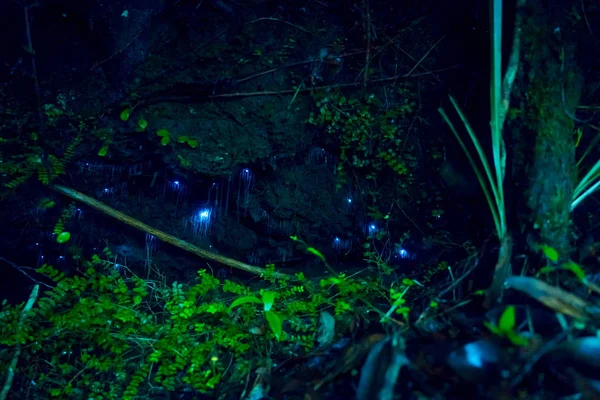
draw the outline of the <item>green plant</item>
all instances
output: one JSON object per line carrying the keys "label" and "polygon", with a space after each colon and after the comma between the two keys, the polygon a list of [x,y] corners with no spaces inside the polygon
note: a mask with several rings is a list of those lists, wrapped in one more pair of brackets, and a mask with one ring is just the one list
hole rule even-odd
{"label": "green plant", "polygon": [[171,143],[171,139],[170,132],[166,129],[159,129],[155,134],[161,138],[161,142],[160,140],[161,145],[165,146]]}
{"label": "green plant", "polygon": [[123,121],[128,121],[131,115],[132,111],[130,108],[124,108],[120,114],[120,119]]}
{"label": "green plant", "polygon": [[338,189],[347,181],[347,171],[351,168],[364,170],[367,179],[375,180],[377,173],[381,171],[383,166],[387,166],[397,174],[405,177],[409,182],[412,178],[406,163],[411,157],[403,151],[406,145],[403,137],[406,131],[401,122],[413,113],[415,104],[411,92],[403,86],[397,89],[397,94],[400,100],[397,105],[384,109],[381,103],[373,94],[366,96],[364,100],[346,97],[339,92],[315,95],[315,104],[318,109],[318,113],[311,113],[307,119],[308,123],[325,128],[328,133],[334,137],[339,144],[341,150],[339,163],[337,168],[338,178]]}
{"label": "green plant", "polygon": [[415,281],[408,278],[404,278],[398,288],[392,287],[390,289],[390,295],[391,307],[385,315],[381,318],[381,322],[384,322],[394,313],[402,315],[406,322],[408,322],[408,315],[410,311],[410,307],[405,305],[406,301],[404,297],[410,288],[415,285]]}
{"label": "green plant", "polygon": [[505,309],[500,318],[497,325],[491,322],[484,321],[484,325],[493,333],[499,336],[504,337],[511,341],[515,346],[527,346],[529,342],[526,337],[520,335],[516,329],[516,325],[515,306],[509,305]]}
{"label": "green plant", "polygon": [[[438,110],[456,138],[467,157],[478,179],[488,203],[491,212],[498,237],[502,241],[507,233],[503,185],[505,173],[506,155],[505,146],[502,136],[504,120],[506,116],[507,106],[502,104],[502,77],[501,73],[502,63],[501,57],[502,17],[502,0],[492,0],[491,20],[492,24],[490,35],[491,39],[491,62],[490,101],[493,170],[491,169],[486,155],[475,133],[462,110],[454,98],[450,95],[450,101],[458,114],[475,148],[477,155],[485,173],[485,178],[474,158],[451,121],[443,109],[439,108]],[[515,66],[510,66],[508,74],[516,74]],[[505,89],[509,90],[512,83],[508,78],[509,83],[505,84]]]}
{"label": "green plant", "polygon": [[250,303],[257,303],[263,305],[264,315],[272,332],[278,340],[282,334],[282,317],[272,309],[276,299],[277,293],[270,291],[262,291],[260,294],[261,298],[254,296],[245,296],[237,299],[230,305],[230,309],[232,309],[243,304]]}
{"label": "green plant", "polygon": [[[21,387],[34,397],[86,399],[97,398],[130,400],[182,389],[214,394],[222,384],[240,385],[250,372],[249,353],[261,353],[268,345],[273,357],[285,358],[297,343],[309,351],[313,346],[320,312],[331,307],[338,317],[353,313],[362,302],[382,291],[376,284],[339,274],[314,284],[298,273],[294,280],[277,278],[271,265],[258,289],[227,280],[222,282],[204,270],[199,270],[195,282],[188,284],[174,282],[168,286],[163,280],[140,279],[127,266],[115,263],[110,251],[106,248],[101,255],[93,255],[90,261],[79,259],[79,271],[72,277],[49,265],[44,265],[36,271],[48,277],[52,288],[40,294],[37,302],[23,322],[19,323],[23,305],[3,303],[0,312],[0,375],[19,345],[21,349],[18,375],[21,380],[15,387]],[[262,328],[265,321],[270,330],[266,331]]]}
{"label": "green plant", "polygon": [[[10,148],[15,154],[8,159],[0,163],[0,172],[7,181],[3,185],[10,189],[14,189],[24,183],[29,179],[37,175],[38,180],[44,185],[48,185],[57,177],[65,173],[67,166],[71,161],[75,154],[75,148],[82,142],[82,137],[78,134],[64,150],[62,157],[57,156],[53,154],[48,154],[39,146],[37,134],[34,132],[29,135],[28,141],[23,141],[16,139],[4,139],[0,143]],[[12,147],[20,147],[17,151]]]}
{"label": "green plant", "polygon": [[192,148],[197,148],[199,144],[197,140],[186,135],[182,135],[184,136],[179,136],[177,139],[178,143],[186,143]]}

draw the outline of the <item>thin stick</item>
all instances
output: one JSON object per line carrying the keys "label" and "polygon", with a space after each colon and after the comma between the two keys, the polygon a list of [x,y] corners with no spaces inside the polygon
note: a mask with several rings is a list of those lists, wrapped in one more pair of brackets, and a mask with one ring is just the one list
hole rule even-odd
{"label": "thin stick", "polygon": [[30,269],[34,271],[35,271],[35,269],[30,267],[19,266],[4,257],[0,256],[0,261],[2,261],[10,265],[18,271],[20,272],[37,284],[42,285],[50,289],[54,288],[53,287],[43,282],[37,280],[27,273],[24,269]]}
{"label": "thin stick", "polygon": [[365,68],[363,78],[363,89],[367,89],[368,81],[369,69],[371,53],[370,49],[371,45],[371,20],[369,2],[368,0],[365,0],[366,24],[366,30],[367,44],[365,58]]}
{"label": "thin stick", "polygon": [[[235,81],[236,85],[256,78],[267,74],[276,72],[282,70],[304,65],[308,64],[315,63],[315,60],[307,60],[288,64],[280,67],[272,68],[268,70],[258,72],[249,76],[236,80]],[[326,57],[321,61],[334,60],[340,58],[350,57],[355,55],[364,53],[367,50],[358,50],[352,51],[333,57]]]}
{"label": "thin stick", "polygon": [[121,53],[125,50],[140,36],[142,32],[144,32],[146,28],[144,26],[133,38],[130,42],[107,58],[93,65],[90,69],[90,71],[92,71],[99,66],[109,61],[117,55]]}
{"label": "thin stick", "polygon": [[24,14],[26,30],[27,44],[27,52],[30,54],[31,60],[32,73],[34,82],[34,88],[37,102],[38,114],[40,121],[40,126],[39,133],[42,137],[44,133],[45,123],[45,115],[42,109],[42,98],[40,89],[35,56],[35,51],[33,47],[30,25],[29,14],[29,6],[24,4]]}
{"label": "thin stick", "polygon": [[[0,400],[6,400],[12,385],[16,368],[21,352],[21,344],[17,343],[14,355],[8,368],[6,379],[2,390],[0,393]],[[39,291],[39,285],[36,284],[33,289],[27,302],[21,313],[17,329],[18,330],[22,329],[22,327],[29,311],[31,310],[37,298]]]}
{"label": "thin stick", "polygon": [[[292,94],[296,93],[297,89],[292,89],[290,90],[272,91],[250,92],[227,93],[208,96],[209,99],[228,98],[250,96],[281,95],[279,94]],[[432,75],[438,72],[446,71],[452,69],[458,68],[460,66],[457,65],[449,67],[417,74],[406,74],[372,80],[371,83],[380,83],[392,81],[399,79],[415,78]],[[301,89],[300,92],[315,90],[323,90],[348,87],[356,87],[362,83],[351,82],[351,83],[321,86],[317,86]],[[138,104],[131,109],[138,107]]]}
{"label": "thin stick", "polygon": [[[91,197],[67,187],[60,185],[54,185],[50,187],[57,192],[68,197],[81,202],[132,227],[152,235],[165,242],[205,259],[212,260],[231,267],[258,275],[268,272],[263,268],[247,264],[230,258],[219,255],[203,249],[190,243],[168,234],[150,226],[123,213],[110,207],[103,203]],[[274,272],[273,276],[277,278],[289,278],[289,275],[279,272]]]}
{"label": "thin stick", "polygon": [[286,24],[302,31],[308,34],[312,35],[312,33],[305,29],[297,25],[287,21],[272,17],[262,17],[245,23],[244,25],[246,25],[265,20],[280,22]]}
{"label": "thin stick", "polygon": [[428,50],[421,58],[406,75],[411,75],[412,72],[421,65],[421,64],[433,50],[445,37],[445,35],[444,35],[428,49]]}

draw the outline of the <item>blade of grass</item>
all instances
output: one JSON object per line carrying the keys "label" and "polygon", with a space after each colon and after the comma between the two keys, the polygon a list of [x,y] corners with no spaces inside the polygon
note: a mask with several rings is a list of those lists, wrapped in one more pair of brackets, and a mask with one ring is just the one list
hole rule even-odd
{"label": "blade of grass", "polygon": [[[485,179],[479,167],[451,121],[443,109],[439,108],[438,110],[456,138],[468,159],[474,171],[483,191],[489,206],[498,235],[500,236],[501,230],[501,226],[499,216],[493,199]],[[478,154],[481,159],[482,156],[483,163],[490,183],[494,182],[490,176],[489,166],[482,151],[480,153],[481,147],[476,144],[476,148],[479,148]],[[468,124],[465,118],[462,122]],[[454,101],[455,107],[459,106]],[[474,140],[478,142],[476,136]],[[470,126],[467,129],[469,132]]]}
{"label": "blade of grass", "polygon": [[596,148],[596,146],[600,140],[600,134],[599,132],[592,140],[589,144],[586,149],[577,163],[577,167],[581,166],[580,165],[587,156],[592,150]]}
{"label": "blade of grass", "polygon": [[600,160],[598,160],[590,170],[580,181],[575,188],[573,195],[573,200],[571,206],[571,210],[575,209],[585,198],[600,188]]}
{"label": "blade of grass", "polygon": [[578,197],[586,188],[588,186],[600,175],[600,159],[594,165],[588,172],[579,182],[576,187],[574,191],[574,198]]}
{"label": "blade of grass", "polygon": [[506,232],[506,228],[503,197],[502,186],[497,187],[498,181],[496,177],[499,173],[497,170],[492,173],[488,159],[473,129],[461,108],[454,98],[450,95],[450,100],[459,116],[476,150],[481,163],[483,166],[487,179],[493,195],[493,202],[489,204],[490,208],[493,208],[492,213],[499,218],[494,221],[500,240]]}
{"label": "blade of grass", "polygon": [[506,219],[504,213],[504,198],[503,187],[505,160],[504,147],[502,135],[502,92],[502,64],[501,60],[502,54],[502,0],[491,0],[490,24],[491,66],[490,97],[490,101],[492,144],[493,158],[495,173],[495,184],[491,187],[496,189],[494,193],[497,208],[502,226],[500,240],[506,232]]}

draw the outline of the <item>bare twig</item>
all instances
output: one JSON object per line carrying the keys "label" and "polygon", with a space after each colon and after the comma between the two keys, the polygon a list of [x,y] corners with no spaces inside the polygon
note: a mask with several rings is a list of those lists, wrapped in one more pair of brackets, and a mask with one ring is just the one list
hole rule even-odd
{"label": "bare twig", "polygon": [[34,282],[39,285],[42,285],[46,287],[51,289],[53,287],[43,282],[37,280],[30,275],[24,270],[26,269],[30,269],[34,270],[33,268],[20,266],[9,260],[4,257],[0,256],[0,261],[2,261],[8,264],[23,274]]}
{"label": "bare twig", "polygon": [[[228,98],[240,97],[261,96],[271,95],[292,94],[296,93],[297,89],[289,89],[291,90],[272,91],[250,92],[227,93],[208,96],[209,99]],[[406,74],[373,80],[371,82],[372,84],[393,81],[398,79],[417,78],[431,75],[435,73],[454,69],[460,67],[457,65],[449,67],[417,74]],[[334,85],[316,86],[309,88],[305,88],[299,91],[301,92],[315,90],[324,90],[348,87],[355,87],[361,84],[354,82],[352,83],[338,84]],[[131,108],[139,107],[137,105]]]}
{"label": "bare twig", "polygon": [[366,89],[368,82],[369,69],[371,52],[370,53],[371,41],[371,17],[370,13],[369,0],[364,0],[365,6],[364,4],[366,16],[366,28],[365,26],[367,43],[366,49],[365,60],[365,67],[363,77],[363,89]]}
{"label": "bare twig", "polygon": [[445,37],[445,35],[444,35],[429,48],[428,50],[421,58],[413,67],[407,74],[408,75],[410,75],[426,58],[431,52]]}
{"label": "bare twig", "polygon": [[35,4],[31,5],[23,5],[24,10],[25,26],[26,30],[27,46],[27,52],[29,53],[31,60],[32,74],[34,82],[34,88],[37,102],[38,114],[40,122],[39,135],[43,136],[45,124],[45,115],[42,108],[42,99],[37,70],[35,54],[35,51],[33,47],[30,24],[29,11],[30,7],[38,6],[36,2]]}
{"label": "bare twig", "polygon": [[440,291],[437,295],[438,298],[441,298],[447,293],[451,290],[454,290],[458,285],[461,282],[474,271],[477,266],[479,261],[477,254],[471,254],[467,259],[466,264],[470,263],[472,264],[465,272],[461,274],[461,276],[457,278],[452,280],[451,284],[445,289]]}
{"label": "bare twig", "polygon": [[134,43],[137,39],[146,29],[146,27],[143,27],[133,38],[133,39],[120,49],[107,58],[94,64],[90,69],[90,71],[92,71],[99,66],[109,61],[119,54],[121,53]]}
{"label": "bare twig", "polygon": [[[285,65],[280,67],[274,68],[256,73],[246,77],[236,80],[235,83],[238,84],[251,80],[264,75],[276,72],[282,70],[313,63],[316,61],[314,60],[307,60]],[[338,58],[343,58],[352,56],[366,52],[366,49],[361,49],[342,54],[334,57],[326,57],[321,61],[334,60]]]}
{"label": "bare twig", "polygon": [[[416,63],[417,63],[417,60],[409,53],[395,43],[392,43],[394,39],[390,39],[390,41],[393,46],[393,48],[400,52],[410,59],[412,61]],[[421,64],[417,64],[420,68],[429,73],[428,69]],[[439,82],[442,83],[441,79],[436,75],[434,73],[433,77]]]}
{"label": "bare twig", "polygon": [[586,12],[584,0],[581,0],[581,5],[582,11],[587,28],[590,34],[594,40],[598,41],[598,39],[594,34],[594,32],[593,32],[587,16],[587,12]]}
{"label": "bare twig", "polygon": [[286,24],[302,31],[308,34],[312,35],[312,33],[305,29],[301,27],[290,22],[272,17],[262,17],[245,23],[244,25],[247,25],[261,21],[266,20],[272,21],[279,22]]}

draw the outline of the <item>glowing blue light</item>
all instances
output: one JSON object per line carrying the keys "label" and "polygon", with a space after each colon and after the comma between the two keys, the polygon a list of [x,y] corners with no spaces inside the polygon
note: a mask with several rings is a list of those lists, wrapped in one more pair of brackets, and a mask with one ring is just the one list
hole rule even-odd
{"label": "glowing blue light", "polygon": [[352,203],[352,199],[351,198],[347,198],[347,202],[350,203]]}
{"label": "glowing blue light", "polygon": [[352,245],[352,241],[348,239],[342,239],[339,237],[335,237],[332,243],[332,247],[338,252],[345,251],[351,249]]}
{"label": "glowing blue light", "polygon": [[180,196],[184,194],[186,189],[186,188],[185,184],[181,181],[177,179],[172,181],[167,181],[165,184],[165,190],[168,190],[177,194],[177,198],[179,201]]}
{"label": "glowing blue light", "polygon": [[402,258],[407,258],[409,255],[408,251],[404,249],[400,248],[398,251],[399,256]]}
{"label": "glowing blue light", "polygon": [[208,233],[210,229],[212,221],[212,210],[209,208],[203,208],[196,213],[192,218],[192,224],[194,236],[197,238],[200,237],[200,238],[205,237]]}
{"label": "glowing blue light", "polygon": [[248,211],[251,190],[253,179],[253,175],[249,168],[243,168],[240,172],[240,179],[238,184],[236,214],[239,219],[240,213],[240,208],[243,208],[244,217]]}
{"label": "glowing blue light", "polygon": [[207,210],[201,210],[199,214],[199,217],[202,219],[206,219],[210,218],[210,210],[206,209]]}
{"label": "glowing blue light", "polygon": [[106,193],[108,193],[110,190],[107,188],[105,188],[104,191]]}

